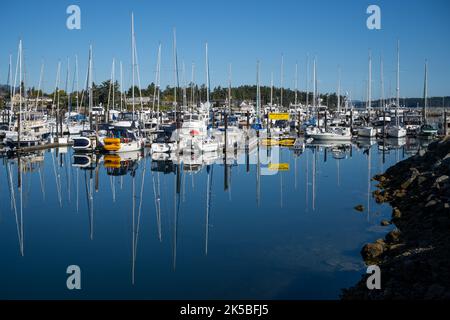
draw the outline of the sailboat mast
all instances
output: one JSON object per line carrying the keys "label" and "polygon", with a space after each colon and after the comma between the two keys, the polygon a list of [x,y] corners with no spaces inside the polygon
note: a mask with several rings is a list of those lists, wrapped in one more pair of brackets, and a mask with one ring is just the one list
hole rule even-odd
{"label": "sailboat mast", "polygon": [[174,73],[174,106],[176,109],[177,103],[177,88],[179,87],[178,78],[178,70],[177,51],[176,34],[176,30],[177,29],[173,28],[173,53]]}
{"label": "sailboat mast", "polygon": [[260,98],[261,100],[260,91],[260,63],[258,59],[257,64],[257,98],[256,96],[257,108],[256,113],[259,120],[260,112],[260,105],[261,103]]}
{"label": "sailboat mast", "polygon": [[[157,113],[158,119],[160,119],[159,112],[160,114],[160,83],[161,65],[161,43],[159,44],[158,53],[158,58],[157,77],[156,85],[157,91]],[[161,121],[157,120],[158,128],[156,129],[159,129],[159,122]]]}
{"label": "sailboat mast", "polygon": [[185,63],[183,59],[182,64],[182,69],[183,87],[183,106],[185,106],[187,105],[187,101],[186,84],[186,76]]}
{"label": "sailboat mast", "polygon": [[75,77],[76,101],[77,110],[78,114],[80,112],[79,95],[79,80],[78,63],[78,57],[79,56],[75,55]]}
{"label": "sailboat mast", "polygon": [[316,105],[316,99],[317,101],[316,92],[317,88],[316,75],[316,58],[314,58],[313,63],[313,106],[315,109]]}
{"label": "sailboat mast", "polygon": [[[399,40],[397,42],[397,67],[396,78],[397,76],[396,82],[397,80],[396,87],[396,105],[398,108],[400,101],[400,50],[399,45],[400,47]],[[397,111],[397,108],[396,109]]]}
{"label": "sailboat mast", "polygon": [[424,98],[423,115],[423,121],[425,125],[427,122],[427,110],[428,98],[427,94],[428,88],[428,63],[426,59],[425,64],[425,68],[424,87],[424,95],[423,93]]}
{"label": "sailboat mast", "polygon": [[134,25],[134,13],[132,13],[131,16],[131,26],[132,54],[132,107],[133,119],[134,121],[135,113],[135,48],[134,50],[135,44]]}
{"label": "sailboat mast", "polygon": [[271,84],[270,99],[270,105],[272,108],[273,104],[273,83],[274,85],[273,76],[273,72],[271,72]]}
{"label": "sailboat mast", "polygon": [[305,76],[306,84],[306,94],[305,101],[306,111],[309,116],[309,76],[308,78],[309,70],[309,56],[307,53],[306,60]]}
{"label": "sailboat mast", "polygon": [[92,130],[93,129],[92,124],[92,117],[93,97],[93,90],[92,71],[92,45],[90,45],[89,52],[89,63],[88,80],[89,100],[89,110],[90,126],[90,130]]}
{"label": "sailboat mast", "polygon": [[206,62],[205,60],[206,66],[206,87],[207,101],[208,115],[209,113],[209,109],[210,95],[209,88],[210,90],[209,75],[209,69],[208,52],[208,43],[206,43],[205,46]]}
{"label": "sailboat mast", "polygon": [[[21,131],[22,103],[22,55],[22,40],[20,40],[19,43],[19,107],[18,126],[18,146],[20,149],[20,139]],[[19,171],[19,176],[20,174],[20,169]]]}
{"label": "sailboat mast", "polygon": [[41,67],[39,81],[38,85],[38,89],[36,97],[35,106],[35,111],[37,111],[39,98],[40,93],[41,89],[43,75],[44,69],[44,64],[42,61]]}
{"label": "sailboat mast", "polygon": [[[115,58],[113,58],[112,65],[112,109],[115,110]],[[108,114],[108,120],[106,121],[109,121],[109,116]]]}
{"label": "sailboat mast", "polygon": [[120,111],[123,112],[123,80],[123,70],[122,61],[120,61],[120,97],[121,95],[120,104]]}
{"label": "sailboat mast", "polygon": [[281,91],[280,94],[280,106],[282,109],[283,105],[283,85],[284,73],[283,75],[284,69],[284,56],[282,53],[281,58],[281,63],[280,80]]}
{"label": "sailboat mast", "polygon": [[384,58],[380,57],[380,82],[381,80],[380,88],[381,92],[380,93],[381,97],[380,98],[380,110],[381,108],[384,112],[384,99],[385,101],[384,94],[384,66],[383,59]]}
{"label": "sailboat mast", "polygon": [[232,76],[232,65],[230,62],[229,66],[229,70],[228,85],[228,112],[231,113],[231,94]]}
{"label": "sailboat mast", "polygon": [[341,69],[342,68],[338,67],[338,81],[337,98],[337,112],[340,113],[341,109],[340,110],[341,104],[341,98],[340,100],[341,95],[340,90],[341,92]]}
{"label": "sailboat mast", "polygon": [[157,63],[156,66],[155,83],[153,96],[152,111],[153,112],[155,112],[155,108],[156,98],[158,87],[158,80],[159,70],[160,56],[161,42],[158,47]]}
{"label": "sailboat mast", "polygon": [[9,58],[9,67],[8,80],[9,84],[8,82],[10,93],[10,98],[12,102],[13,94],[12,76],[12,56],[10,53]]}
{"label": "sailboat mast", "polygon": [[69,85],[69,81],[70,67],[70,59],[68,56],[67,60],[66,81],[66,88],[67,100],[67,104],[69,115],[70,118],[71,105]]}
{"label": "sailboat mast", "polygon": [[194,106],[195,102],[195,91],[194,93],[195,87],[195,83],[194,85],[195,79],[195,64],[196,63],[192,62],[191,69],[191,110]]}
{"label": "sailboat mast", "polygon": [[372,87],[372,59],[371,52],[369,49],[369,67],[368,86],[368,100],[367,109],[369,113],[369,118],[370,116],[370,112],[372,101],[371,93]]}
{"label": "sailboat mast", "polygon": [[398,116],[398,109],[400,102],[400,43],[398,39],[397,44],[397,76],[396,95],[396,106],[395,111],[396,123],[397,127],[399,125]]}
{"label": "sailboat mast", "polygon": [[295,68],[295,97],[294,101],[295,107],[297,107],[298,89],[298,64],[296,61]]}

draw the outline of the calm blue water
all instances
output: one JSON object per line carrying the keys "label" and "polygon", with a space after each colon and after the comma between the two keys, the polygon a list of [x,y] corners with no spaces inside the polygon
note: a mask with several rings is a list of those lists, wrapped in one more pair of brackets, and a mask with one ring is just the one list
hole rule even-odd
{"label": "calm blue water", "polygon": [[[71,150],[47,151],[35,157],[21,159],[21,188],[18,188],[18,159],[0,158],[0,299],[80,299],[338,299],[341,289],[356,284],[366,269],[358,252],[365,243],[382,237],[390,229],[379,227],[381,219],[390,217],[390,207],[377,205],[367,193],[375,189],[370,177],[407,157],[418,145],[391,146],[384,154],[378,144],[355,145],[339,150],[322,146],[308,147],[299,155],[288,149],[281,150],[279,163],[289,163],[289,170],[272,175],[258,175],[257,164],[245,165],[245,156],[239,156],[241,164],[227,162],[228,173],[223,172],[226,167],[221,163],[196,168],[178,167],[170,161],[159,162],[159,168],[166,167],[166,172],[157,172],[158,164],[148,156],[131,155],[129,161],[120,163],[115,159],[96,158],[90,167],[73,166],[74,158]],[[81,290],[68,290],[66,267],[77,264],[81,269]],[[361,214],[352,208],[360,203],[366,209]],[[249,158],[255,159],[256,151]]]}

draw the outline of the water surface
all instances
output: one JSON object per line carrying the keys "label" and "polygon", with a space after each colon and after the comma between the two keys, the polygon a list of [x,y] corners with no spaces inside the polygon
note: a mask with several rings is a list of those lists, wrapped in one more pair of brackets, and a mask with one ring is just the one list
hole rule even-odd
{"label": "water surface", "polygon": [[[229,157],[227,161],[203,161],[194,158],[154,161],[147,153],[127,155],[121,159],[101,156],[76,158],[70,149],[49,150],[20,160],[20,171],[17,159],[0,158],[0,299],[307,299],[337,299],[342,289],[354,285],[366,270],[359,253],[365,243],[383,237],[390,228],[380,227],[380,221],[390,217],[391,209],[385,205],[377,205],[370,195],[376,186],[371,177],[410,155],[419,147],[417,141],[407,140],[399,142],[393,141],[380,145],[371,140],[347,146],[316,145],[299,152],[285,148],[280,149],[278,163],[290,164],[288,170],[269,175],[260,174],[269,166],[257,162],[258,149]],[[68,265],[78,265],[81,270],[81,290],[67,290]],[[365,207],[362,213],[353,209],[358,203]],[[261,155],[268,152],[262,145],[259,150]]]}

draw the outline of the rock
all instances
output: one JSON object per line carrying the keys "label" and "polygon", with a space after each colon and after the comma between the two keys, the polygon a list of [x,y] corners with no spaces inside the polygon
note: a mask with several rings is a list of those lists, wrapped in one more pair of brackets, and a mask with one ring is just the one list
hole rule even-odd
{"label": "rock", "polygon": [[435,299],[450,299],[450,244],[450,137],[439,142],[430,144],[430,148],[421,150],[414,156],[400,162],[386,170],[385,174],[377,176],[375,180],[379,181],[380,187],[373,192],[373,196],[377,203],[389,203],[392,207],[392,219],[378,220],[382,227],[395,223],[400,229],[393,230],[389,228],[384,240],[380,240],[366,245],[361,249],[361,254],[366,265],[377,264],[383,271],[383,290],[368,291],[366,285],[367,277],[363,277],[351,291],[347,291],[344,298],[377,300],[382,299],[406,299],[410,300]]}
{"label": "rock", "polygon": [[435,200],[430,200],[425,206],[425,208],[431,207],[436,205],[437,203],[437,201]]}
{"label": "rock", "polygon": [[402,232],[398,229],[395,229],[387,234],[386,237],[387,242],[391,243],[395,243],[399,241],[401,233]]}
{"label": "rock", "polygon": [[449,177],[447,175],[444,175],[440,176],[440,177],[436,179],[435,184],[440,184],[440,183],[445,181],[448,180]]}
{"label": "rock", "polygon": [[386,202],[387,199],[386,198],[384,190],[382,193],[380,190],[376,190],[372,193],[375,200],[378,204],[380,204]]}
{"label": "rock", "polygon": [[406,194],[406,190],[402,189],[398,189],[394,191],[393,195],[398,198],[401,198],[405,196]]}
{"label": "rock", "polygon": [[393,219],[400,219],[401,217],[401,213],[399,209],[398,208],[394,208],[392,214]]}
{"label": "rock", "polygon": [[381,243],[377,242],[375,243],[371,243],[367,244],[362,248],[361,253],[362,256],[365,261],[370,263],[380,256],[381,256],[384,251],[384,245]]}
{"label": "rock", "polygon": [[382,175],[375,175],[373,179],[373,180],[381,182],[381,183],[386,181],[386,177]]}
{"label": "rock", "polygon": [[364,206],[360,204],[360,205],[355,206],[354,208],[356,211],[363,212],[364,210]]}
{"label": "rock", "polygon": [[[401,188],[404,189],[406,189],[414,182],[418,175],[418,173],[413,173],[411,177],[407,180],[401,184]],[[415,170],[418,172],[416,168]]]}
{"label": "rock", "polygon": [[427,179],[427,178],[423,176],[419,176],[417,180],[419,185],[422,185]]}

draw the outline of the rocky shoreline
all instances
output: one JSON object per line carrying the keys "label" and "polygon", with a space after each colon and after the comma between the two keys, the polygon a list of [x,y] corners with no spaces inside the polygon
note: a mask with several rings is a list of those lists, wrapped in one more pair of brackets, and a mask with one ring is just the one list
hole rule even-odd
{"label": "rocky shoreline", "polygon": [[377,189],[373,194],[377,203],[389,203],[393,208],[391,221],[383,221],[382,225],[394,224],[396,228],[387,234],[385,238],[364,246],[360,252],[367,265],[379,265],[381,272],[381,290],[368,290],[366,284],[367,275],[363,276],[356,286],[349,289],[344,289],[341,298],[345,300],[360,299],[382,300],[387,299],[450,299],[450,141],[448,137],[430,144],[427,150],[421,150],[414,156],[395,165],[387,170],[383,175],[375,176],[374,180],[378,181]]}

